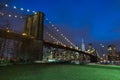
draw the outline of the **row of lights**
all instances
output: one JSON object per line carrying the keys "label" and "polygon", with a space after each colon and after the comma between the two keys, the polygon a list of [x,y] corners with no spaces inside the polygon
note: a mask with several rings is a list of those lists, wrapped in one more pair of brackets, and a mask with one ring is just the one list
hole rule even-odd
{"label": "row of lights", "polygon": [[[75,47],[75,45],[67,38],[62,34],[60,35],[69,43],[73,46]],[[18,8],[19,9],[22,11],[26,11],[29,12],[32,10],[29,9],[25,10],[24,8]],[[58,29],[56,29],[58,28],[53,25],[55,24],[52,24],[52,26],[57,32],[61,31]],[[9,7],[9,5],[7,4],[5,4],[5,7]],[[17,9],[17,8],[16,6],[13,6],[13,9]],[[10,15],[9,13],[8,17],[12,17],[11,13]],[[33,11],[32,12],[35,14],[37,14],[37,12]],[[15,15],[14,17],[17,18],[19,17]],[[49,21],[49,24],[51,24],[51,21]],[[21,19],[24,17],[20,16]],[[48,20],[48,18],[45,19]],[[2,15],[4,15],[3,13]],[[54,37],[53,39],[55,39]]]}
{"label": "row of lights", "polygon": [[47,32],[45,33],[51,38],[59,43],[61,42],[58,40],[50,34]]}
{"label": "row of lights", "polygon": [[65,47],[66,45],[61,42],[57,39],[47,32],[45,33],[54,40],[58,42],[56,43],[59,43]]}
{"label": "row of lights", "polygon": [[[26,9],[26,10],[23,8],[18,8],[15,6],[13,6],[13,9],[18,9],[22,11],[24,11],[31,12],[31,10],[30,9]],[[5,4],[5,7],[9,7],[9,5],[7,4]],[[32,11],[34,14],[37,14],[37,12],[33,11]]]}
{"label": "row of lights", "polygon": [[[13,6],[13,9],[18,9],[22,11],[24,11],[31,12],[31,11],[35,14],[37,14],[37,12],[35,11],[29,10],[31,9],[26,9],[26,10],[23,8],[18,8],[15,6]],[[10,17],[18,18],[23,19],[23,16],[20,16],[8,14],[7,16]],[[7,14],[0,12],[1,17],[2,16],[5,16]],[[9,5],[7,4],[3,5],[6,7],[9,7]]]}
{"label": "row of lights", "polygon": [[23,16],[20,16],[8,14],[8,15],[4,13],[0,12],[1,17],[2,16],[6,16],[7,15],[9,17],[11,17],[23,19]]}
{"label": "row of lights", "polygon": [[[7,33],[12,32],[7,26],[6,31],[7,32],[9,32]],[[27,34],[26,33],[22,33],[23,36],[27,36]]]}
{"label": "row of lights", "polygon": [[[55,27],[54,23],[53,25],[52,22],[47,19],[49,18],[44,19],[50,23],[48,24],[52,24],[51,26],[58,32],[60,32],[59,28],[58,30],[57,27]],[[67,38],[61,33],[60,35],[69,43],[73,46],[75,47],[75,45]]]}
{"label": "row of lights", "polygon": [[[49,36],[54,40],[55,40],[63,46],[65,47],[67,46],[55,38],[50,34],[47,32],[46,32],[48,35]],[[71,45],[70,48],[73,48]]]}

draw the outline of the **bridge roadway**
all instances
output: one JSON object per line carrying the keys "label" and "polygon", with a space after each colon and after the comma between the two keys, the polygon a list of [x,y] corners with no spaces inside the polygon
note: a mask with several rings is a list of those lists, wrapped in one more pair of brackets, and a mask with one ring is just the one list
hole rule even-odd
{"label": "bridge roadway", "polygon": [[[21,34],[23,33],[14,32],[8,29],[4,29],[0,28],[0,36],[1,38],[10,39],[21,41],[28,40],[35,40],[34,37],[25,35]],[[86,53],[82,51],[72,48],[68,47],[69,46],[64,46],[52,43],[49,42],[44,40],[43,42],[45,46],[52,46],[52,47],[64,49],[78,52],[82,54],[84,54],[88,55],[92,57],[96,57],[97,59],[97,57],[88,53]]]}

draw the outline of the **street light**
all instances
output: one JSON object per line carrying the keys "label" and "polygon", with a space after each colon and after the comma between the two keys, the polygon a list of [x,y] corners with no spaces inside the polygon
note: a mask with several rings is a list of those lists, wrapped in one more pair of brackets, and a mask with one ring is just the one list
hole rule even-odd
{"label": "street light", "polygon": [[27,34],[26,33],[22,33],[23,36],[27,36]]}
{"label": "street light", "polygon": [[10,32],[9,28],[7,26],[6,31],[6,32]]}
{"label": "street light", "polygon": [[7,32],[10,32],[10,30],[7,30]]}

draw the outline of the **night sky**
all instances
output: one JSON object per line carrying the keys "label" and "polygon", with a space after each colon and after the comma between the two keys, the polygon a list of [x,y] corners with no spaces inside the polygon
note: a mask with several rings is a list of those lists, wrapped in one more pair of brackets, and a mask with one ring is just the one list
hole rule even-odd
{"label": "night sky", "polygon": [[13,0],[12,5],[12,6],[15,5],[18,7],[23,7],[23,8],[37,11],[41,11],[45,13],[45,17],[49,19],[52,23],[56,24],[59,29],[69,38],[73,41],[78,43],[81,42],[82,37],[87,42],[99,42],[103,43],[107,41],[115,41],[120,39],[120,0]]}

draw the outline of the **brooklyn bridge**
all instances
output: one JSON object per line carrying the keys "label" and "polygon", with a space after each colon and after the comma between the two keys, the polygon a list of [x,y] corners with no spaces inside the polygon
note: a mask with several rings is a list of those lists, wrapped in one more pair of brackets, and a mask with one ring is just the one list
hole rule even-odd
{"label": "brooklyn bridge", "polygon": [[[63,60],[63,58],[61,50],[66,51],[64,54],[64,59],[65,57],[65,56],[69,56],[69,58],[65,60],[71,60],[71,55],[74,56],[78,56],[75,53],[82,56],[82,57],[87,56],[89,57],[89,60],[96,62],[97,62],[98,57],[96,55],[85,52],[80,49],[66,37],[65,37],[64,33],[61,33],[59,29],[54,25],[46,18],[45,17],[45,13],[32,11],[34,12],[30,13],[29,12],[29,8],[24,14],[22,13],[23,9],[24,8],[20,8],[19,12],[16,8],[16,6],[13,6],[11,9],[10,5],[6,4],[2,5],[2,7],[6,9],[5,10],[1,10],[0,14],[1,18],[1,22],[5,23],[1,25],[0,26],[1,47],[1,51],[0,53],[1,57],[12,58],[12,57],[20,59],[19,58],[25,59],[24,58],[26,55],[27,59],[29,59],[33,61],[37,60],[41,60],[45,59],[46,54],[50,58],[46,57],[48,59],[50,59],[57,58],[58,60],[61,56],[61,60]],[[17,27],[21,27],[21,24],[24,25],[23,30],[19,31],[12,29],[13,25],[9,25],[14,23],[14,24],[18,24]],[[13,48],[14,43],[15,41],[17,42],[17,46]],[[13,19],[13,23],[11,22]],[[22,23],[20,22],[22,19]],[[50,25],[52,26],[50,28]],[[48,54],[45,53],[49,52],[48,53]],[[73,57],[74,60],[75,57]],[[18,22],[15,21],[17,20]],[[10,45],[11,44],[13,45]],[[49,51],[50,50],[52,51]]]}

